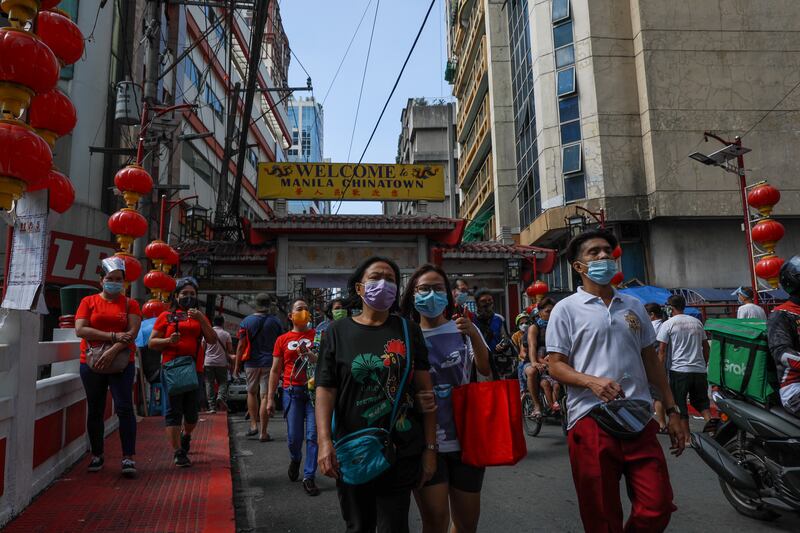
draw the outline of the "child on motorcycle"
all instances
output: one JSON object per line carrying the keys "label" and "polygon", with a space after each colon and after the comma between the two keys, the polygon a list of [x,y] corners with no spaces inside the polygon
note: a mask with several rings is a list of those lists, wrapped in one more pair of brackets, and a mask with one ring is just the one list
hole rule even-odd
{"label": "child on motorcycle", "polygon": [[551,311],[555,305],[555,301],[550,298],[545,298],[537,305],[538,315],[528,330],[528,349],[532,363],[532,367],[538,374],[540,386],[548,405],[554,413],[558,413],[560,409],[558,402],[560,391],[560,384],[549,375],[547,368],[545,341],[545,334]]}

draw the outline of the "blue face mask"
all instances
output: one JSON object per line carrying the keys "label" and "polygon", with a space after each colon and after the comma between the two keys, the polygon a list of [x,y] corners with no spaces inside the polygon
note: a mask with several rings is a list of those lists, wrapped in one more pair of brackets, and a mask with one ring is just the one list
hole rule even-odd
{"label": "blue face mask", "polygon": [[458,293],[456,297],[456,304],[459,305],[464,305],[468,301],[470,296],[469,292],[458,292]]}
{"label": "blue face mask", "polygon": [[599,260],[591,261],[586,266],[588,267],[587,277],[599,285],[608,285],[613,277],[616,275],[618,271],[616,262],[612,259],[603,259]]}
{"label": "blue face mask", "polygon": [[447,296],[446,292],[431,291],[426,295],[416,294],[414,304],[417,311],[422,315],[428,318],[435,318],[441,315],[447,306]]}
{"label": "blue face mask", "polygon": [[545,320],[541,318],[536,318],[536,323],[538,327],[542,328],[546,328],[548,323],[548,320]]}
{"label": "blue face mask", "polygon": [[116,295],[120,294],[123,290],[124,286],[123,282],[119,282],[103,281],[103,289],[107,294],[112,295]]}

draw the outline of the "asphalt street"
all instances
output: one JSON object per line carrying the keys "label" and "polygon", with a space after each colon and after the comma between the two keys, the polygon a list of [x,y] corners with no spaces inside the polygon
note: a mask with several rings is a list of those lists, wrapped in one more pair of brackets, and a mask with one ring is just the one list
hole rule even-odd
{"label": "asphalt street", "polygon": [[[285,421],[279,414],[271,420],[269,430],[275,441],[266,443],[245,436],[248,424],[240,413],[229,415],[237,530],[241,532],[276,532],[344,531],[344,524],[340,517],[334,481],[320,476],[317,480],[322,494],[314,498],[307,496],[298,482],[293,483],[287,478],[288,458]],[[491,468],[487,471],[482,496],[482,511],[479,531],[494,532],[526,531],[541,532],[582,532],[565,439],[558,425],[546,425],[538,437],[527,437],[529,455],[515,466]],[[729,506],[720,489],[717,479],[692,450],[687,450],[682,457],[668,459],[677,510],[672,517],[669,530],[677,532],[736,531],[751,532],[800,531],[800,516],[785,515],[771,523],[759,522],[740,515]],[[412,531],[422,531],[417,507],[412,501],[410,520]],[[668,437],[659,437],[667,449]],[[697,430],[703,425],[693,421]]]}

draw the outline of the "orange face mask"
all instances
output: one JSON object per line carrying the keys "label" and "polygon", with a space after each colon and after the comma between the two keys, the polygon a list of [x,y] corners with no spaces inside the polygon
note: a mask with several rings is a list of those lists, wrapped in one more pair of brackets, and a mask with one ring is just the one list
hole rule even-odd
{"label": "orange face mask", "polygon": [[310,320],[310,313],[306,310],[295,312],[292,313],[292,320],[295,325],[299,326],[303,326],[307,325]]}

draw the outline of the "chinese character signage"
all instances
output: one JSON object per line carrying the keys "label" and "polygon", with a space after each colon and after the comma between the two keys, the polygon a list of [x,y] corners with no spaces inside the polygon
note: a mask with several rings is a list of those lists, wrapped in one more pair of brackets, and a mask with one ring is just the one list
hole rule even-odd
{"label": "chinese character signage", "polygon": [[418,200],[444,201],[444,166],[435,164],[418,164],[414,165],[396,164],[305,163],[260,163],[258,167],[258,199],[349,200],[397,201]]}

